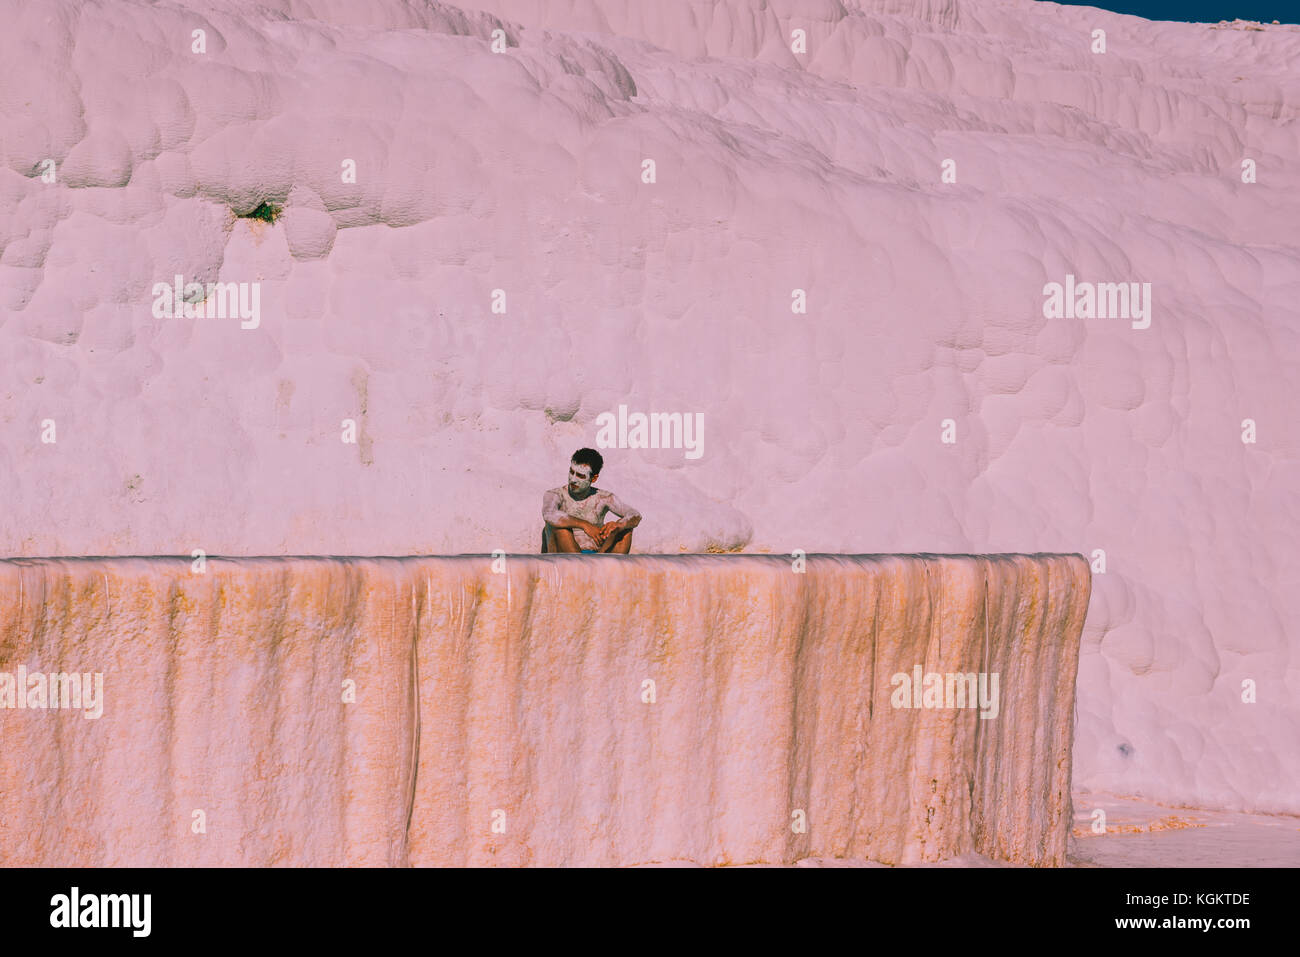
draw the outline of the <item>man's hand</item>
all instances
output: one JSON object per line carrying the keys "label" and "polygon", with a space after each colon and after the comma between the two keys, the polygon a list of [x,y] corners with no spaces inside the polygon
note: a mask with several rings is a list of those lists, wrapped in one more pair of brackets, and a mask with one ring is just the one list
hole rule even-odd
{"label": "man's hand", "polygon": [[596,526],[591,523],[583,521],[579,527],[599,546],[603,542],[605,535],[604,527],[600,527]]}
{"label": "man's hand", "polygon": [[622,529],[622,522],[610,521],[599,527],[600,537],[599,541],[603,544],[605,540],[618,531]]}

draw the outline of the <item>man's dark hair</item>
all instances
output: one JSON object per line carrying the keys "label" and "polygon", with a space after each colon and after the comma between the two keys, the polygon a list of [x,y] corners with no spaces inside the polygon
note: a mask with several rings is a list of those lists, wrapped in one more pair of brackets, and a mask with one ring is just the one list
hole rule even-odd
{"label": "man's dark hair", "polygon": [[591,469],[592,475],[595,476],[601,472],[603,465],[603,459],[598,451],[588,448],[583,448],[572,454],[571,463],[582,465],[588,465]]}

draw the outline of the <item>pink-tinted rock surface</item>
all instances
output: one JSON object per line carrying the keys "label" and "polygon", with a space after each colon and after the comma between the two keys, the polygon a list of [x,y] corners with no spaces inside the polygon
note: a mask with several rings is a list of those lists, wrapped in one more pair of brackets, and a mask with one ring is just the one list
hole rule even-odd
{"label": "pink-tinted rock surface", "polygon": [[[1084,788],[1220,808],[1300,813],[1300,678],[1294,622],[1300,619],[1300,420],[1293,400],[1300,320],[1300,29],[1163,23],[1028,0],[365,0],[166,0],[156,3],[0,0],[0,554],[421,555],[537,549],[541,492],[561,481],[572,450],[596,442],[596,416],[618,408],[704,416],[704,450],[609,448],[606,484],[643,512],[636,551],[1104,553],[1081,643],[1075,778]],[[261,285],[259,322],[154,317],[152,289],[175,277]],[[1152,321],[1044,317],[1043,287],[1066,279],[1152,283]],[[264,201],[284,206],[275,223],[239,218]],[[791,312],[794,289],[807,293],[807,312]]]}
{"label": "pink-tinted rock surface", "polygon": [[[1081,556],[810,556],[802,573],[787,559],[757,556],[509,557],[209,560],[200,574],[187,559],[0,561],[0,671],[103,673],[102,713],[93,719],[71,710],[0,708],[0,865],[329,865],[746,863],[841,857],[914,864],[969,854],[1025,864],[1062,864],[1071,823],[1069,755],[1079,643],[1091,577]],[[924,671],[999,673],[998,708],[985,720],[975,708],[895,708],[893,675]]]}

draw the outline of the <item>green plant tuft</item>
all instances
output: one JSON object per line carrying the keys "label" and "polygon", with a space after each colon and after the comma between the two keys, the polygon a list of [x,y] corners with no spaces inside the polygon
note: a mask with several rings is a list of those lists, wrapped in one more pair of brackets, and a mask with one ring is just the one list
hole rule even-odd
{"label": "green plant tuft", "polygon": [[250,212],[238,215],[238,218],[243,218],[254,219],[269,223],[273,223],[278,218],[282,211],[282,207],[264,201]]}

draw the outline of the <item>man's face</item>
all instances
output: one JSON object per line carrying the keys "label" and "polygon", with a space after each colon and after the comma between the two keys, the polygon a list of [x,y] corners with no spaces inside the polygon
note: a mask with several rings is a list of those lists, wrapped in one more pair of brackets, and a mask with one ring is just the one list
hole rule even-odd
{"label": "man's face", "polygon": [[595,479],[591,472],[591,466],[584,464],[570,463],[568,491],[572,494],[582,494],[590,489]]}

